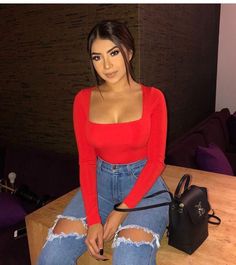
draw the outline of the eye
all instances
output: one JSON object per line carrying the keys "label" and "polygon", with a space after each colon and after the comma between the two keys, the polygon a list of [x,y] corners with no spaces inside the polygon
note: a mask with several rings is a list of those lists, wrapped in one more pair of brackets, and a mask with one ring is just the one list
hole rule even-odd
{"label": "eye", "polygon": [[115,50],[111,52],[111,55],[114,56],[118,55],[120,53],[119,50]]}
{"label": "eye", "polygon": [[100,56],[99,56],[95,55],[97,56],[92,56],[92,60],[97,61],[101,60],[100,59]]}

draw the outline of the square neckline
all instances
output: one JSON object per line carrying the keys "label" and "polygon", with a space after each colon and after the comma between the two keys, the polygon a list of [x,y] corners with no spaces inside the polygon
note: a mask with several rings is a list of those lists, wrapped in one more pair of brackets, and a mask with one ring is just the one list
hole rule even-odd
{"label": "square neckline", "polygon": [[143,84],[140,83],[140,85],[142,92],[142,113],[140,118],[132,121],[121,122],[115,123],[99,123],[91,121],[89,117],[90,112],[90,108],[91,98],[92,89],[93,88],[89,89],[88,104],[88,116],[87,114],[88,118],[87,119],[90,124],[99,125],[120,125],[134,123],[138,122],[142,120],[144,116],[144,101],[145,97],[144,99],[145,94],[144,92],[144,88]]}

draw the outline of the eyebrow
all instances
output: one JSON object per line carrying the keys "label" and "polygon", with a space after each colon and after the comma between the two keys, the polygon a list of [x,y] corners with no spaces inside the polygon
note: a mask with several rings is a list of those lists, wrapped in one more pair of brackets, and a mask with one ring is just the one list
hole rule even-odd
{"label": "eyebrow", "polygon": [[[111,52],[113,49],[118,48],[118,46],[114,46],[114,47],[108,50],[107,53]],[[102,54],[97,52],[92,52],[91,55],[96,55],[94,54],[99,55]]]}

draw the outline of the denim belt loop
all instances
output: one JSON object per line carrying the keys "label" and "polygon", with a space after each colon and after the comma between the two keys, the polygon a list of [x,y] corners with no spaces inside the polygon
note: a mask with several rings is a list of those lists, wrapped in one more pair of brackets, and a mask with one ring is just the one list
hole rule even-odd
{"label": "denim belt loop", "polygon": [[130,170],[130,165],[127,164],[127,167],[126,165],[128,173],[130,173],[131,169]]}
{"label": "denim belt loop", "polygon": [[101,159],[100,160],[98,156],[97,159],[97,167],[100,169],[103,161]]}

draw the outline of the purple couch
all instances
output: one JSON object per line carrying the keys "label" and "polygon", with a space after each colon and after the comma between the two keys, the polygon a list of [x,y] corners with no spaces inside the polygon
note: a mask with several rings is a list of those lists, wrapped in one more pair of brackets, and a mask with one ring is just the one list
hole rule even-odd
{"label": "purple couch", "polygon": [[[231,115],[228,108],[226,108],[211,114],[211,115],[171,144],[167,149],[165,162],[168,164],[204,170],[232,175],[236,175],[236,145],[230,136],[231,135],[236,136],[236,133],[229,129],[229,122],[231,118],[236,119],[236,116]],[[215,158],[218,154],[218,160]],[[227,168],[231,166],[231,169]]]}
{"label": "purple couch", "polygon": [[[77,155],[66,154],[62,154],[40,150],[39,149],[19,146],[2,146],[0,150],[0,156],[1,160],[0,167],[0,178],[7,179],[8,174],[11,172],[16,172],[16,187],[21,187],[27,185],[27,188],[39,198],[44,198],[50,200],[54,199],[79,186],[78,169],[78,160]],[[31,212],[41,206],[40,205],[10,194],[11,193],[0,192],[0,265],[4,264],[11,265],[30,265],[29,253],[27,240],[27,236],[24,236],[18,239],[14,239],[13,235],[15,230],[25,226],[24,218],[26,214]]]}

